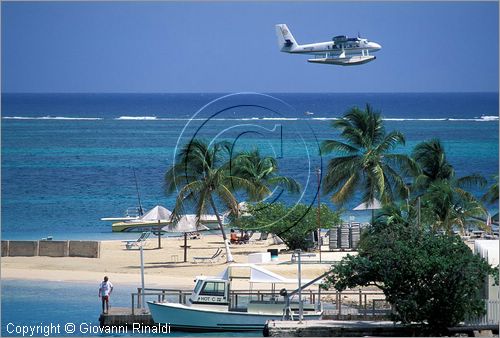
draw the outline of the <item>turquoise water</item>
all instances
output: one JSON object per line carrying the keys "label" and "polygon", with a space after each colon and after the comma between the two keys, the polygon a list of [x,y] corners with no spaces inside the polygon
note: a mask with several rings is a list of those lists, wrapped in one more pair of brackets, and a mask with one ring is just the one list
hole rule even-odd
{"label": "turquoise water", "polygon": [[[100,221],[100,217],[121,216],[126,208],[137,205],[133,168],[136,172],[143,205],[147,209],[159,203],[172,209],[174,196],[165,196],[162,177],[172,161],[176,144],[184,144],[194,135],[210,140],[216,138],[230,140],[245,134],[239,139],[236,149],[258,147],[264,154],[284,156],[279,160],[281,173],[297,179],[304,189],[303,195],[281,195],[279,200],[289,204],[299,201],[308,204],[314,203],[317,182],[314,169],[327,163],[329,157],[319,158],[317,145],[323,140],[338,137],[330,126],[330,119],[341,116],[352,104],[363,105],[368,101],[387,118],[386,128],[403,131],[408,143],[397,151],[408,152],[419,142],[435,137],[443,141],[449,157],[459,176],[476,172],[490,178],[498,172],[498,95],[494,93],[468,94],[287,94],[275,95],[292,105],[280,111],[281,115],[255,107],[234,108],[210,118],[215,109],[199,114],[194,121],[187,120],[200,108],[218,95],[211,94],[176,94],[124,95],[85,94],[7,95],[2,98],[2,239],[38,239],[50,235],[57,239],[93,238],[110,239],[134,238],[129,234],[112,234],[109,223]],[[369,213],[346,211],[345,216],[353,215],[359,220],[369,219]],[[360,197],[356,196],[347,206],[348,210],[357,205]],[[215,104],[217,109],[234,103],[234,101]],[[275,103],[265,99],[263,103],[274,109]],[[315,115],[305,115],[303,111],[310,111]],[[497,206],[490,206],[493,213]],[[87,121],[80,118],[96,118]]]}
{"label": "turquoise water", "polygon": [[[291,107],[280,105],[269,99],[236,99],[236,103],[253,103],[255,106],[235,107],[235,101],[223,101],[201,113],[193,120],[188,119],[201,107],[219,96],[215,94],[26,94],[2,95],[2,178],[1,239],[38,239],[51,235],[55,239],[136,239],[138,234],[111,233],[110,223],[100,221],[100,217],[121,216],[125,208],[137,205],[133,168],[136,172],[143,206],[146,210],[159,203],[171,209],[175,198],[164,194],[163,177],[173,159],[177,142],[182,145],[194,135],[210,140],[222,139],[235,141],[236,149],[257,147],[266,155],[282,155],[279,161],[282,174],[293,177],[300,182],[305,191],[303,195],[280,194],[279,200],[289,204],[299,201],[308,204],[314,203],[316,190],[315,168],[326,165],[329,157],[321,158],[318,153],[318,142],[339,136],[330,126],[331,119],[340,117],[349,107],[369,102],[385,116],[387,130],[397,129],[405,134],[407,143],[397,151],[408,152],[419,142],[436,137],[441,139],[458,176],[479,173],[490,179],[499,171],[498,161],[498,93],[456,94],[276,94],[278,98],[286,101]],[[7,335],[6,324],[32,325],[54,323],[97,323],[100,307],[96,285],[55,282],[35,282],[2,280],[2,335]],[[132,286],[116,286],[112,306],[129,306]],[[355,216],[357,220],[369,220],[370,213],[346,211],[344,217]],[[345,209],[349,210],[359,203],[360,196],[355,196]],[[498,206],[488,206],[492,213],[497,211]],[[258,108],[257,103],[273,109]],[[234,107],[221,112],[224,107]],[[326,195],[321,201],[328,202]]]}
{"label": "turquoise water", "polygon": [[[143,336],[152,336],[148,334],[132,333],[130,328],[128,333],[110,335],[99,333],[99,317],[101,310],[101,302],[97,295],[99,281],[95,284],[79,284],[64,282],[21,281],[3,280],[1,291],[2,318],[1,323],[2,328],[1,332],[2,336],[22,336],[22,326],[43,327],[53,327],[52,331],[44,331],[40,329],[39,333],[33,336],[45,336],[44,332],[48,332],[50,336]],[[110,303],[110,307],[131,307],[130,294],[138,289],[131,286],[124,286],[115,284]],[[199,333],[172,332],[168,334],[156,334],[156,336],[211,336],[215,334]],[[258,336],[259,332],[251,333],[238,333],[237,336]],[[71,324],[74,324],[75,332],[70,334],[65,328],[71,329]],[[235,334],[217,333],[217,336],[227,336]],[[16,327],[20,331],[16,334]]]}

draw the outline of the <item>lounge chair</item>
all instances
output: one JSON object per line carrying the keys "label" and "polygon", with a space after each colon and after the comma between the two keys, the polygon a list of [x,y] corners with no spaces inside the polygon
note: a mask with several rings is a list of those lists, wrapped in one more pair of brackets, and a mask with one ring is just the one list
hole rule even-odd
{"label": "lounge chair", "polygon": [[202,262],[209,261],[207,262],[213,263],[219,260],[222,256],[223,250],[220,248],[218,248],[214,254],[212,256],[208,257],[193,257],[193,263]]}
{"label": "lounge chair", "polygon": [[125,244],[127,250],[128,250],[136,248],[144,247],[151,234],[151,231],[146,231],[148,232],[143,232],[140,237],[136,240],[123,241]]}
{"label": "lounge chair", "polygon": [[269,233],[267,232],[261,232],[260,236],[258,240],[261,241],[266,241],[268,238]]}
{"label": "lounge chair", "polygon": [[284,244],[283,240],[280,237],[275,234],[272,235],[273,243],[276,245]]}

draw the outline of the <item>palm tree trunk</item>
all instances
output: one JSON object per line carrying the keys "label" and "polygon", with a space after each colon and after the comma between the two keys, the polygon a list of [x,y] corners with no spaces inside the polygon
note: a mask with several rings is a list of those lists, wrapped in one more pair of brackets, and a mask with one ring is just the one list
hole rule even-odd
{"label": "palm tree trunk", "polygon": [[230,250],[223,224],[218,212],[215,204],[211,194],[209,195],[210,203],[213,209],[219,224],[221,230],[224,243],[226,251],[226,262],[233,262],[234,260]]}

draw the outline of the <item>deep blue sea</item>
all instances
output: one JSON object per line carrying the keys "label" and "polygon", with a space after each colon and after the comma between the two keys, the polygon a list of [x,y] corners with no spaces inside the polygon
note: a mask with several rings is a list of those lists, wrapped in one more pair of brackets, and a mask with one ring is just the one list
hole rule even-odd
{"label": "deep blue sea", "polygon": [[[174,158],[177,146],[181,146],[194,137],[200,137],[210,141],[226,140],[232,142],[236,150],[258,148],[263,154],[278,156],[281,173],[299,180],[304,192],[298,195],[274,194],[270,197],[288,203],[314,203],[317,184],[315,170],[326,165],[329,157],[319,158],[318,145],[322,140],[338,138],[338,133],[331,128],[331,121],[342,116],[351,106],[370,104],[384,116],[387,130],[399,130],[406,135],[406,145],[395,150],[408,153],[418,142],[439,137],[446,147],[449,161],[454,165],[458,176],[479,173],[490,179],[499,172],[499,150],[498,93],[416,94],[274,94],[270,96],[251,94],[237,95],[221,98],[224,94],[2,94],[2,117],[1,124],[2,166],[1,239],[38,239],[51,235],[55,239],[113,239],[136,238],[138,234],[112,234],[109,223],[100,221],[100,217],[121,216],[126,208],[137,205],[134,169],[136,173],[142,203],[147,210],[158,203],[172,209],[174,196],[165,196],[163,185],[164,174]],[[72,322],[78,325],[84,322],[97,323],[99,308],[95,285],[3,280],[1,289],[2,321],[2,336],[11,335],[6,331],[8,322],[29,325]],[[112,305],[129,306],[132,287],[116,290]],[[349,211],[360,202],[357,195],[345,208],[344,217],[353,216],[362,221],[369,219],[369,213]],[[498,206],[489,206],[491,212],[497,212]],[[326,195],[321,200],[329,203]]]}
{"label": "deep blue sea", "polygon": [[[339,134],[330,127],[331,120],[342,116],[350,107],[370,104],[384,116],[387,130],[400,130],[406,137],[406,145],[395,150],[408,153],[418,142],[439,137],[446,147],[449,160],[454,166],[458,176],[479,173],[490,179],[499,171],[498,146],[498,93],[319,94],[275,94],[271,96],[251,94],[234,95],[220,99],[224,94],[3,94],[2,99],[1,141],[2,145],[2,179],[1,234],[4,239],[38,239],[50,235],[57,239],[85,238],[120,239],[136,235],[111,233],[110,223],[100,221],[100,217],[121,216],[126,208],[137,205],[134,169],[136,173],[142,203],[147,210],[158,203],[172,209],[175,196],[166,196],[163,187],[163,175],[172,162],[177,144],[181,146],[196,136],[210,141],[223,139],[233,142],[236,150],[259,148],[262,153],[278,156],[281,173],[300,181],[304,194],[272,196],[289,204],[297,202],[313,204],[317,186],[316,168],[326,166],[329,156],[319,159],[318,143],[326,139],[337,138]],[[358,195],[345,208],[344,216],[364,220],[369,219],[369,213],[349,211],[360,202]],[[330,203],[328,197],[323,196],[321,201]],[[497,206],[490,206],[492,212],[496,212]]]}

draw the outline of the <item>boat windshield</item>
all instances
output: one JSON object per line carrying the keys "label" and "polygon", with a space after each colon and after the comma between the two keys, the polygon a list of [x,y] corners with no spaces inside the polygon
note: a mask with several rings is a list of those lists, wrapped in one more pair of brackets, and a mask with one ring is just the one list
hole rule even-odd
{"label": "boat windshield", "polygon": [[205,282],[205,284],[201,292],[200,291],[200,295],[223,296],[225,295],[225,283],[223,282]]}
{"label": "boat windshield", "polygon": [[197,294],[199,291],[203,283],[203,280],[198,280],[196,285],[195,286],[194,290],[194,294]]}

